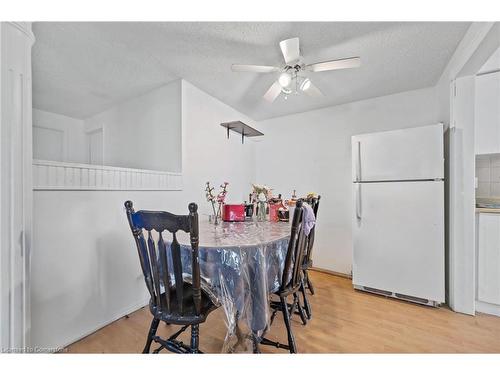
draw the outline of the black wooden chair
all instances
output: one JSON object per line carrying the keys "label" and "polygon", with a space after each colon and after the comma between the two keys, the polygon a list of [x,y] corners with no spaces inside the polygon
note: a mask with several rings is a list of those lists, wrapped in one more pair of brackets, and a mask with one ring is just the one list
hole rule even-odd
{"label": "black wooden chair", "polygon": [[[311,230],[309,234],[306,238],[306,247],[302,265],[303,280],[301,288],[301,292],[303,297],[304,303],[304,309],[307,315],[307,319],[311,319],[312,315],[312,310],[305,291],[306,287],[314,296],[314,288],[308,274],[308,270],[312,267],[312,252],[314,243],[316,224]],[[314,197],[307,200],[307,201],[311,206],[313,210],[315,217],[317,218],[318,209],[321,196],[319,196],[316,198]]]}
{"label": "black wooden chair", "polygon": [[[303,277],[303,272],[301,267],[306,244],[306,239],[303,230],[303,215],[302,200],[298,200],[294,212],[291,229],[291,234],[285,261],[280,289],[274,294],[279,297],[279,301],[271,301],[271,308],[273,311],[271,317],[270,324],[271,326],[278,311],[282,312],[287,331],[288,341],[288,345],[283,344],[270,340],[265,337],[261,339],[260,344],[265,345],[269,345],[288,350],[292,353],[297,353],[296,344],[291,325],[291,318],[297,308],[302,316],[304,316],[298,297],[298,292],[301,288]],[[288,303],[287,298],[293,297],[292,303]]]}
{"label": "black wooden chair", "polygon": [[[199,237],[197,206],[194,202],[189,204],[189,214],[181,216],[166,212],[146,211],[135,212],[131,201],[126,201],[125,205],[127,217],[136,243],[140,261],[147,288],[151,296],[149,306],[153,318],[147,338],[143,353],[149,353],[152,342],[160,343],[160,347],[153,352],[158,353],[162,348],[177,353],[202,353],[199,349],[199,324],[204,322],[209,314],[217,307],[212,301],[207,293],[201,288],[198,249]],[[177,231],[183,231],[190,234],[192,262],[192,281],[188,282],[183,278],[183,271],[179,244],[176,238]],[[156,332],[160,321],[175,325],[182,325],[181,329],[166,339],[157,336]],[[176,338],[189,327],[191,327],[191,341],[189,346]],[[173,239],[169,250],[163,235],[165,231],[172,233]],[[157,231],[159,240],[155,243],[151,231]],[[167,266],[170,262],[173,267],[173,277],[175,283],[171,282],[172,270]],[[147,231],[147,238],[145,238],[143,231]]]}

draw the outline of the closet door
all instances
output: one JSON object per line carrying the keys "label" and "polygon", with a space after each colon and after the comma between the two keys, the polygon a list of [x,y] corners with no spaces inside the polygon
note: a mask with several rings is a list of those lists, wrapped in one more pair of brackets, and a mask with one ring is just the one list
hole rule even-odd
{"label": "closet door", "polygon": [[496,214],[480,213],[479,215],[478,232],[477,236],[478,240],[478,300],[484,302],[500,305],[500,215]]}
{"label": "closet door", "polygon": [[89,155],[89,164],[98,165],[103,165],[103,132],[102,128],[92,132],[87,135],[88,139]]}
{"label": "closet door", "polygon": [[477,76],[475,80],[475,148],[476,154],[500,153],[500,72],[496,72]]}

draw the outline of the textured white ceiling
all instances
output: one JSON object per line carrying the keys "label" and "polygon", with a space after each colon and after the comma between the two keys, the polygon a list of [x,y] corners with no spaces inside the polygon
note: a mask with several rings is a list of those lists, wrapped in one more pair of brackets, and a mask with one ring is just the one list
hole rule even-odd
{"label": "textured white ceiling", "polygon": [[[177,23],[110,22],[106,23],[50,23],[35,23],[33,28],[37,40],[33,49],[33,104],[37,108],[79,118],[84,118],[102,111],[116,103],[148,91],[178,78],[184,78],[203,90],[252,118],[258,120],[430,86],[436,82],[470,23],[451,23],[415,22],[407,23],[357,22],[299,23],[295,22],[251,23]],[[276,77],[276,73],[262,74],[231,72],[231,63],[282,65],[282,57],[278,44],[281,40],[296,36],[300,37],[301,51],[306,63],[360,55],[362,62],[361,68],[338,71],[311,73],[310,77],[325,95],[322,99],[294,95],[285,100],[280,96],[272,105],[263,100],[262,96]]]}

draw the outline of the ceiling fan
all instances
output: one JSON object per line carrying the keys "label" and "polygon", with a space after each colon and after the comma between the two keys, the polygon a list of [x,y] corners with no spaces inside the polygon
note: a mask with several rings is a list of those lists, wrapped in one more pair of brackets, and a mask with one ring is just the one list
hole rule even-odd
{"label": "ceiling fan", "polygon": [[291,38],[279,43],[285,62],[281,67],[273,66],[233,64],[231,69],[236,72],[244,72],[267,73],[280,72],[279,76],[263,96],[266,101],[273,102],[282,92],[285,96],[285,100],[289,94],[303,92],[308,95],[314,97],[320,97],[324,95],[321,92],[304,73],[308,71],[313,72],[317,72],[359,67],[361,62],[359,57],[354,57],[332,60],[310,64],[305,64],[301,55],[300,56],[299,37]]}

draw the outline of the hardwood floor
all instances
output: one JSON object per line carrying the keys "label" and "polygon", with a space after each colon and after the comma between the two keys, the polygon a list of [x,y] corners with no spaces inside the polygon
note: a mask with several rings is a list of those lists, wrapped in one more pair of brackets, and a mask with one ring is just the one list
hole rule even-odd
{"label": "hardwood floor", "polygon": [[[306,326],[302,326],[298,316],[293,317],[293,327],[299,353],[455,353],[500,352],[500,318],[480,313],[475,317],[454,313],[445,307],[437,309],[385,298],[353,290],[351,280],[318,272],[310,272],[317,294],[310,297],[313,311],[313,318]],[[68,353],[138,353],[142,350],[151,319],[148,309],[143,307],[126,318],[120,319],[66,348]],[[200,348],[207,353],[220,353],[227,328],[224,322],[223,309],[219,309],[208,317],[207,322],[200,326],[201,335]],[[286,333],[281,315],[277,316],[268,337],[286,343]],[[159,333],[166,336],[176,328],[160,324]],[[262,346],[262,353],[285,353],[284,350]],[[187,331],[180,338],[185,342],[189,342],[189,335]]]}

